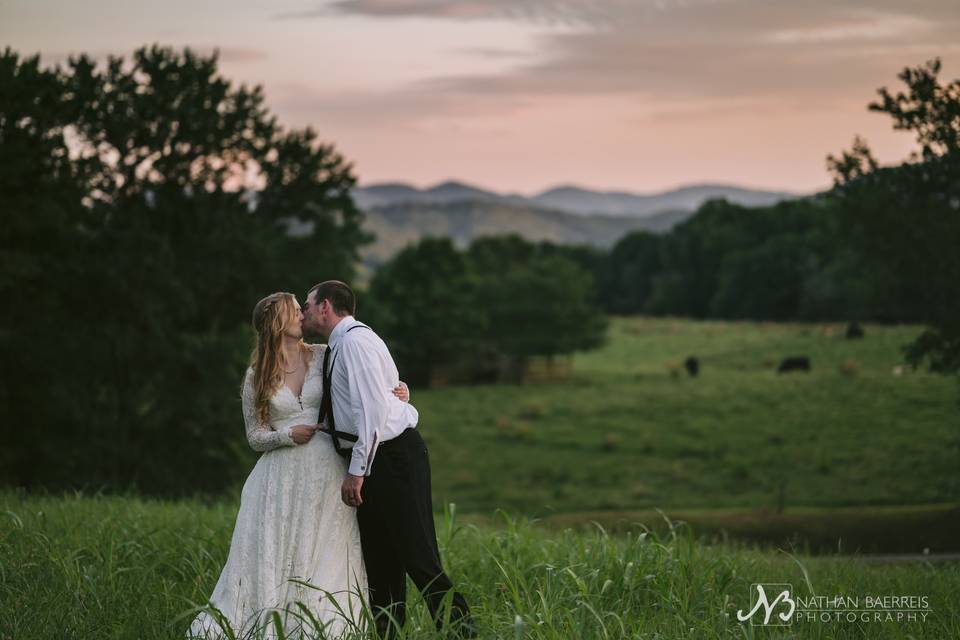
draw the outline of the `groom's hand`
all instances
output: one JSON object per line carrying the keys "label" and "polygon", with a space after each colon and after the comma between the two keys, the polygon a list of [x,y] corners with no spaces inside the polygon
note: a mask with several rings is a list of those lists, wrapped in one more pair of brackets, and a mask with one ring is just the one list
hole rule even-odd
{"label": "groom's hand", "polygon": [[343,482],[341,489],[341,496],[344,503],[349,506],[356,507],[362,505],[361,488],[364,480],[364,476],[355,476],[348,473]]}

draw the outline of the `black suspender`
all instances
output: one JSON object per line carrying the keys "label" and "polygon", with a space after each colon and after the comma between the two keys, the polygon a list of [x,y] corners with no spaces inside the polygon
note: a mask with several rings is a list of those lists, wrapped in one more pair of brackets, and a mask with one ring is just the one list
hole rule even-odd
{"label": "black suspender", "polygon": [[[336,424],[333,410],[332,389],[332,373],[336,355],[330,360],[332,349],[328,344],[324,352],[323,370],[323,393],[319,421],[322,425],[324,418],[328,419],[329,428],[320,427],[319,430],[330,435],[337,453],[344,457],[350,457],[352,449],[342,447],[340,443],[341,439],[354,443],[359,439],[357,435],[336,430]],[[360,323],[347,329],[344,334],[357,328],[370,328]]]}

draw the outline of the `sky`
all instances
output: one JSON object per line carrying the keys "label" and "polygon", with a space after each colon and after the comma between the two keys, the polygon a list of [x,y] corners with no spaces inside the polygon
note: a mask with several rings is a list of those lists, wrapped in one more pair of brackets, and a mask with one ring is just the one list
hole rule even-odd
{"label": "sky", "polygon": [[890,117],[866,110],[879,87],[900,88],[899,71],[939,56],[943,61],[942,81],[960,78],[960,0],[164,0],[0,0],[0,44],[53,64],[73,53],[126,55],[141,45],[157,43],[209,52],[219,48],[221,73],[239,82],[263,85],[269,107],[289,128],[310,125],[352,162],[360,184],[394,181],[425,187],[451,178],[502,192],[530,194],[558,185],[650,193],[686,184],[717,183],[808,193],[830,185],[825,156],[849,148],[855,133],[865,137],[882,163],[897,163],[915,148],[912,135],[892,130]]}

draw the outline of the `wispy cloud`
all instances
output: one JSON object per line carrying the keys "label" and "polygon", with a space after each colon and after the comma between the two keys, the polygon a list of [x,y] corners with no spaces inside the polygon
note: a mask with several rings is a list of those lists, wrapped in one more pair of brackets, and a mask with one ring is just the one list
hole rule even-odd
{"label": "wispy cloud", "polygon": [[[771,2],[767,0],[606,1],[552,0],[341,0],[327,7],[328,12],[388,19],[414,17],[453,20],[497,19],[551,22],[575,27],[540,36],[538,54],[502,73],[450,75],[430,78],[409,86],[410,93],[511,98],[538,96],[633,95],[648,101],[668,101],[680,98],[711,100],[848,100],[854,92],[862,102],[880,79],[889,80],[902,66],[923,62],[915,57],[917,43],[946,51],[954,47],[960,28],[960,7],[955,0],[929,0],[911,3],[857,0],[807,0],[803,2]],[[511,54],[487,49],[476,53],[507,56]]]}
{"label": "wispy cloud", "polygon": [[770,32],[763,37],[761,41],[777,44],[803,44],[854,43],[866,41],[879,41],[905,38],[920,39],[935,31],[935,24],[928,20],[912,16],[890,15],[879,15],[872,19],[868,18],[859,23],[802,29],[781,29]]}
{"label": "wispy cloud", "polygon": [[452,50],[455,53],[486,58],[501,59],[529,59],[535,55],[528,51],[515,50],[490,47],[476,47],[474,48],[463,48]]}
{"label": "wispy cloud", "polygon": [[603,2],[584,0],[339,0],[329,5],[332,11],[348,14],[387,18],[413,17],[462,20],[486,20],[497,19],[520,20],[552,24],[578,25],[583,24],[606,25],[617,12],[617,7],[628,5],[622,0],[610,0]]}

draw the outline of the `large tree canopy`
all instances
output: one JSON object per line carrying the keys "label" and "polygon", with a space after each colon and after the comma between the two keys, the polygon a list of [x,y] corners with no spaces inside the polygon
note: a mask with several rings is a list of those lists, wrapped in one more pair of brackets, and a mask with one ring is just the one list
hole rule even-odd
{"label": "large tree canopy", "polygon": [[939,82],[940,60],[934,60],[918,67],[904,69],[899,76],[907,90],[894,93],[885,88],[879,89],[880,100],[869,105],[869,109],[890,115],[896,129],[913,132],[921,149],[907,161],[894,167],[879,167],[866,142],[858,138],[851,150],[827,161],[837,183],[833,193],[850,234],[869,262],[871,275],[883,288],[886,300],[895,300],[898,306],[912,309],[917,319],[930,326],[906,351],[909,361],[916,366],[926,361],[934,371],[960,372],[960,299],[957,295],[957,284],[960,280],[960,104],[960,79],[943,85]]}
{"label": "large tree canopy", "polygon": [[101,64],[85,56],[71,58],[63,68],[43,68],[37,57],[22,58],[8,48],[0,58],[0,210],[2,217],[0,294],[5,299],[0,342],[5,368],[2,395],[4,429],[9,431],[0,466],[5,480],[18,484],[135,486],[155,492],[185,492],[222,488],[240,469],[238,388],[251,342],[248,314],[259,297],[276,290],[304,291],[316,280],[332,277],[350,280],[358,246],[366,239],[349,192],[355,181],[349,164],[311,130],[284,130],[268,112],[261,89],[237,86],[217,73],[217,57],[156,47],[138,49],[130,59],[111,57]]}
{"label": "large tree canopy", "polygon": [[404,373],[419,384],[435,381],[438,376],[464,381],[521,380],[529,360],[537,355],[546,358],[599,346],[605,337],[607,320],[595,296],[591,274],[550,245],[534,245],[515,235],[478,238],[466,251],[458,251],[449,239],[426,238],[403,251],[374,274],[370,289],[372,301],[371,318],[390,344]]}

